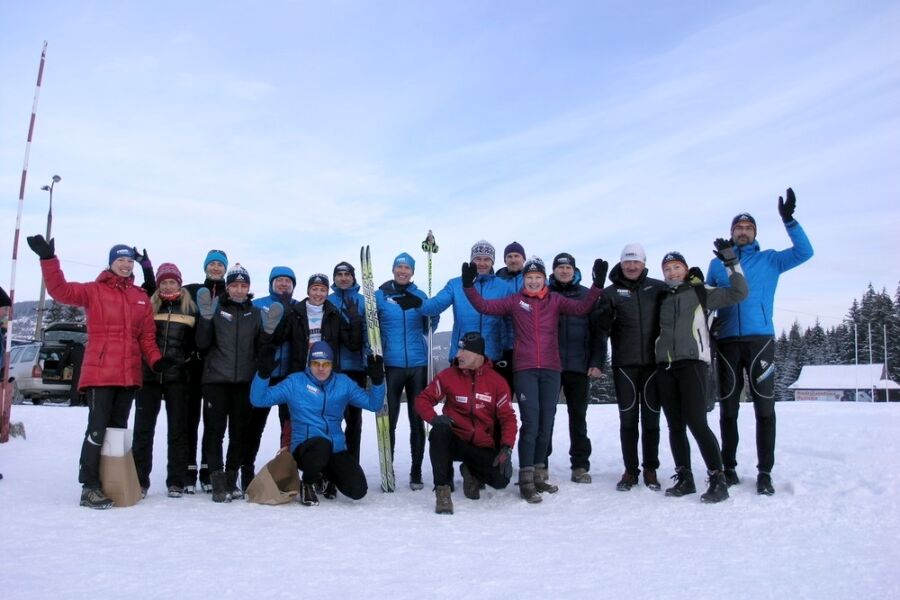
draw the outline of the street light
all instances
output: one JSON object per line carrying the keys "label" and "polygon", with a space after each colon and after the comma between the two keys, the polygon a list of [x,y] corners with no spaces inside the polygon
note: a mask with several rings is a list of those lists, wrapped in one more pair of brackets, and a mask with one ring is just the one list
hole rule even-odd
{"label": "street light", "polygon": [[[40,190],[49,192],[49,205],[47,217],[46,238],[48,242],[51,238],[52,215],[53,192],[55,184],[61,181],[60,175],[53,175],[50,185],[44,185]],[[42,325],[43,315],[45,309],[46,289],[45,283],[42,276],[41,281],[39,301],[39,305],[37,313],[34,339],[40,339]]]}

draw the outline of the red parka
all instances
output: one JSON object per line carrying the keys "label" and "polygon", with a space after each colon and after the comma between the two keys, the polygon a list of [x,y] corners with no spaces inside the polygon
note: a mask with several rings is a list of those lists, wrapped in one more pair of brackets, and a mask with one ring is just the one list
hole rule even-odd
{"label": "red parka", "polygon": [[495,449],[503,445],[514,447],[517,431],[517,419],[512,404],[509,386],[503,377],[493,370],[490,360],[486,359],[482,367],[476,370],[460,369],[457,363],[439,373],[435,378],[415,399],[415,410],[425,421],[430,422],[437,414],[433,407],[444,400],[443,414],[453,419],[452,431],[457,437],[478,447]]}
{"label": "red parka", "polygon": [[58,258],[54,257],[40,262],[47,290],[52,298],[62,304],[85,307],[88,339],[78,388],[113,386],[140,388],[142,384],[142,355],[149,366],[162,358],[155,340],[155,325],[149,297],[143,289],[135,285],[133,276],[126,278],[116,275],[110,270],[102,271],[94,282],[82,283],[68,283],[61,271]]}

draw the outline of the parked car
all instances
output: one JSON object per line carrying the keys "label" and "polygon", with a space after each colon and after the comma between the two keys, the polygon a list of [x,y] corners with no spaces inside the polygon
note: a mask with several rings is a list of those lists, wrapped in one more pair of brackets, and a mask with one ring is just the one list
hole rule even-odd
{"label": "parked car", "polygon": [[49,325],[42,334],[43,341],[40,352],[41,356],[42,378],[43,383],[49,385],[65,385],[71,392],[71,401],[73,405],[81,403],[77,390],[87,337],[86,325],[83,323],[59,322]]}
{"label": "parked car", "polygon": [[37,342],[16,346],[11,349],[10,356],[9,374],[13,381],[13,402],[19,404],[26,401],[30,401],[34,404],[40,404],[47,399],[69,400],[71,385],[63,383],[48,384],[44,382],[42,376],[41,344]]}

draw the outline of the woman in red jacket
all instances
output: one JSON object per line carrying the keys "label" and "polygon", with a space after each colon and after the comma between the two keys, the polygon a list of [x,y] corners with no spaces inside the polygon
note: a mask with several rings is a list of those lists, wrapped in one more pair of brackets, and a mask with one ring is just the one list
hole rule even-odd
{"label": "woman in red jacket", "polygon": [[28,246],[40,257],[43,276],[50,296],[62,304],[85,307],[88,337],[79,385],[79,389],[86,393],[89,409],[87,430],[81,451],[79,481],[83,486],[80,502],[82,506],[100,509],[112,507],[113,503],[102,491],[99,473],[100,453],[107,427],[126,428],[134,393],[142,384],[142,356],[158,373],[167,365],[155,343],[155,326],[150,301],[145,291],[134,284],[133,272],[135,255],[132,247],[120,244],[112,247],[109,253],[109,267],[101,273],[93,283],[71,283],[66,281],[54,251],[54,240],[46,241],[42,235],[27,237]]}
{"label": "woman in red jacket", "polygon": [[511,316],[515,334],[514,357],[514,388],[517,396],[521,418],[518,450],[520,495],[530,503],[541,502],[540,492],[554,493],[559,489],[548,482],[546,461],[560,387],[561,364],[558,341],[558,322],[560,314],[584,316],[588,314],[601,294],[608,267],[607,262],[597,258],[593,268],[593,285],[585,296],[576,300],[551,291],[546,285],[546,272],[544,263],[536,256],[525,263],[523,282],[520,292],[497,300],[484,300],[473,285],[477,272],[474,264],[462,264],[462,282],[467,298],[480,313]]}

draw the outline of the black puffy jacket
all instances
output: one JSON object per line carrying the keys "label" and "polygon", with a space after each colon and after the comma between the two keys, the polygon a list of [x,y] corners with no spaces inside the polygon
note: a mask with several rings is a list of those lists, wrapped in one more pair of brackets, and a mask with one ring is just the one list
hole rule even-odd
{"label": "black puffy jacket", "polygon": [[599,323],[604,347],[608,336],[612,341],[612,367],[652,365],[656,363],[654,345],[659,332],[659,303],[662,295],[667,292],[668,286],[662,281],[647,277],[648,272],[645,268],[637,280],[628,280],[622,272],[620,264],[616,264],[610,272],[609,278],[613,283],[605,289],[600,301],[603,313]]}
{"label": "black puffy jacket", "polygon": [[205,353],[202,383],[246,383],[252,380],[257,370],[258,337],[262,331],[260,309],[251,304],[251,295],[243,302],[237,303],[227,297],[221,298],[215,314],[212,319],[198,318],[196,341],[198,349]]}
{"label": "black puffy jacket", "polygon": [[155,373],[144,363],[144,374],[143,378],[145,382],[166,383],[185,383],[188,379],[187,363],[195,349],[195,329],[198,318],[197,314],[192,312],[187,314],[183,313],[181,307],[181,299],[172,301],[162,300],[158,311],[154,315],[156,327],[156,343],[163,357],[172,360],[175,364],[161,373]]}
{"label": "black puffy jacket", "polygon": [[[560,314],[558,318],[558,333],[559,349],[562,371],[572,371],[586,374],[588,369],[593,367],[603,368],[606,358],[606,340],[599,334],[598,319],[601,313],[596,307],[586,316]],[[573,281],[566,283],[561,283],[551,274],[548,285],[551,290],[568,298],[578,299],[584,297],[588,292],[588,288],[580,284],[581,278],[580,270],[576,269]]]}

